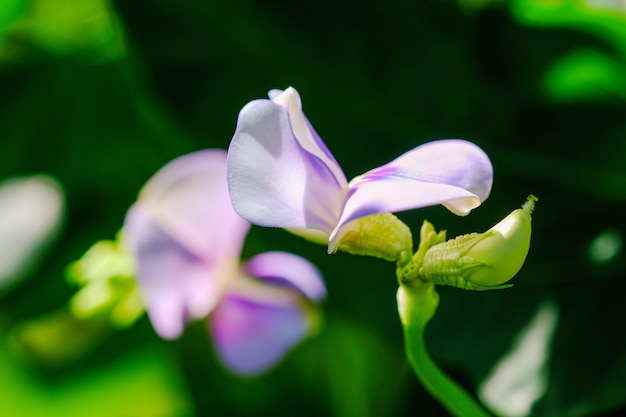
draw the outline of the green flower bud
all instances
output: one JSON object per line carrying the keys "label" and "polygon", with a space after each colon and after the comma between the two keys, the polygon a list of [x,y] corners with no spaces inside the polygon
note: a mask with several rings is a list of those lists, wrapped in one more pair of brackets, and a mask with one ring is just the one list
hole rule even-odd
{"label": "green flower bud", "polygon": [[474,233],[460,236],[434,246],[427,251],[418,275],[422,280],[444,285],[449,285],[470,290],[481,290],[506,288],[512,285],[503,285],[508,281],[521,269],[529,250],[531,234],[531,215],[537,198],[531,195],[521,208],[513,211],[505,218],[485,233]]}
{"label": "green flower bud", "polygon": [[134,277],[136,272],[133,258],[121,242],[120,235],[116,241],[103,240],[96,243],[78,260],[69,265],[66,272],[69,280],[81,287],[70,301],[70,310],[77,318],[86,319],[99,316],[107,317],[114,326],[121,328],[128,327],[144,314],[144,306]]}
{"label": "green flower bud", "polygon": [[444,230],[437,232],[432,224],[424,219],[420,232],[420,239],[418,248],[414,255],[409,260],[405,257],[398,259],[396,272],[399,284],[413,287],[421,285],[425,282],[419,275],[419,271],[424,259],[426,252],[435,245],[442,243],[446,241],[446,231]]}

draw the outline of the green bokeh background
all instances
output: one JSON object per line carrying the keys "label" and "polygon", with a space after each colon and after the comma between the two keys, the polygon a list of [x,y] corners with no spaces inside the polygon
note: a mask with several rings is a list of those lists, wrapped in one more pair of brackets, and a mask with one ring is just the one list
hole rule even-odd
{"label": "green bokeh background", "polygon": [[558,308],[558,323],[550,353],[548,390],[533,409],[533,416],[618,416],[626,409],[626,261],[621,248],[604,263],[588,255],[591,242],[605,232],[618,244],[626,232],[626,11],[594,8],[591,1],[441,1],[432,0],[293,3],[245,0],[213,1],[2,0],[0,8],[0,179],[43,172],[57,178],[64,188],[67,207],[62,231],[28,277],[0,293],[0,415],[5,416],[323,416],[446,416],[445,412],[424,392],[411,373],[403,353],[402,332],[396,312],[394,266],[381,260],[334,254],[280,230],[253,228],[244,247],[245,258],[266,250],[289,250],[313,260],[323,272],[329,291],[322,332],[289,355],[279,367],[260,377],[242,380],[230,375],[215,361],[203,323],[193,324],[179,341],[159,340],[145,317],[128,329],[115,330],[100,322],[77,323],[64,309],[76,288],[66,283],[65,268],[98,240],[114,238],[138,192],[148,178],[171,159],[193,150],[228,147],[240,108],[251,99],[264,97],[269,89],[293,86],[300,92],[306,114],[350,178],[379,165],[426,141],[459,137],[479,144],[493,160],[495,176],[491,197],[468,217],[459,219],[440,206],[399,215],[416,234],[424,217],[452,236],[487,229],[533,193],[540,198],[533,221],[533,241],[527,262],[508,290],[480,294],[442,287],[440,309],[428,330],[427,341],[435,360],[473,393],[542,303],[550,302]]}

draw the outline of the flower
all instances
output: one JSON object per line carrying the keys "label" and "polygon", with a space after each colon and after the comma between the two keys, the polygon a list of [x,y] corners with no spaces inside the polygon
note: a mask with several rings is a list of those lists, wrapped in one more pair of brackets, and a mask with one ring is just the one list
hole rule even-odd
{"label": "flower", "polygon": [[244,375],[262,372],[280,360],[286,352],[309,334],[314,324],[313,303],[325,297],[326,290],[318,270],[303,258],[284,252],[270,252],[258,255],[241,265],[239,261],[243,243],[251,225],[233,211],[229,198],[226,180],[226,151],[204,150],[183,156],[166,165],[150,179],[127,214],[123,231],[124,239],[136,259],[138,280],[149,317],[157,333],[168,340],[180,336],[186,322],[207,317],[218,357],[233,372]]}
{"label": "flower", "polygon": [[240,111],[236,130],[229,148],[228,167],[228,180],[231,199],[236,212],[251,223],[265,226],[286,228],[297,234],[318,242],[328,244],[329,253],[335,252],[344,236],[354,225],[353,221],[370,215],[401,211],[433,205],[442,204],[457,215],[466,215],[488,197],[492,183],[492,166],[486,154],[474,144],[461,140],[444,140],[432,142],[417,147],[387,164],[372,170],[348,182],[340,166],[315,131],[303,113],[300,98],[296,90],[290,87],[283,91],[273,90],[269,95],[271,99],[253,100]]}

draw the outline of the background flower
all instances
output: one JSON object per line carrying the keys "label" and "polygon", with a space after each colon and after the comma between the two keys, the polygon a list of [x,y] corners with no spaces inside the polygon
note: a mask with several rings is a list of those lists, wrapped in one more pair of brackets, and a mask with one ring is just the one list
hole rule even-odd
{"label": "background flower", "polygon": [[125,241],[136,257],[137,275],[149,317],[156,331],[163,337],[170,339],[180,336],[187,321],[208,317],[218,355],[231,371],[241,374],[254,374],[267,369],[283,357],[286,352],[308,335],[313,328],[314,318],[312,303],[323,298],[326,291],[320,275],[314,266],[300,257],[285,252],[270,252],[256,256],[240,267],[239,258],[249,224],[232,211],[226,184],[226,151],[208,150],[185,155],[164,166],[144,187],[137,202],[129,211],[124,228]]}

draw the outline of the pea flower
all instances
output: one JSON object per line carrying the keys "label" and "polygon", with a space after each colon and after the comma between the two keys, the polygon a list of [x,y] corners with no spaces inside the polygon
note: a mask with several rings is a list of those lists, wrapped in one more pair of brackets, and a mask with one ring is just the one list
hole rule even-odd
{"label": "pea flower", "polygon": [[[441,204],[457,215],[466,215],[488,197],[492,183],[492,166],[486,154],[474,144],[461,140],[441,140],[419,146],[388,163],[359,176],[348,182],[340,166],[304,115],[299,94],[291,87],[283,91],[273,90],[269,93],[270,100],[264,99],[251,101],[240,112],[236,130],[229,149],[228,166],[228,179],[231,198],[235,211],[251,223],[265,226],[285,228],[308,239],[327,244],[329,253],[335,252],[347,236],[369,226],[365,220],[384,213],[395,212]],[[371,243],[385,235],[378,230],[372,233]],[[405,240],[411,241],[409,232],[400,232]],[[390,222],[385,219],[383,227],[388,227]]]}
{"label": "pea flower", "polygon": [[250,225],[233,211],[229,198],[226,179],[226,151],[206,150],[183,156],[171,162],[154,175],[143,188],[136,203],[129,209],[124,226],[124,241],[136,258],[138,282],[151,323],[160,336],[170,340],[180,336],[187,321],[207,318],[217,354],[228,370],[245,375],[261,372],[272,366],[313,329],[315,322],[313,303],[325,297],[326,290],[318,270],[303,258],[284,252],[269,252],[258,255],[240,265],[241,250]]}

